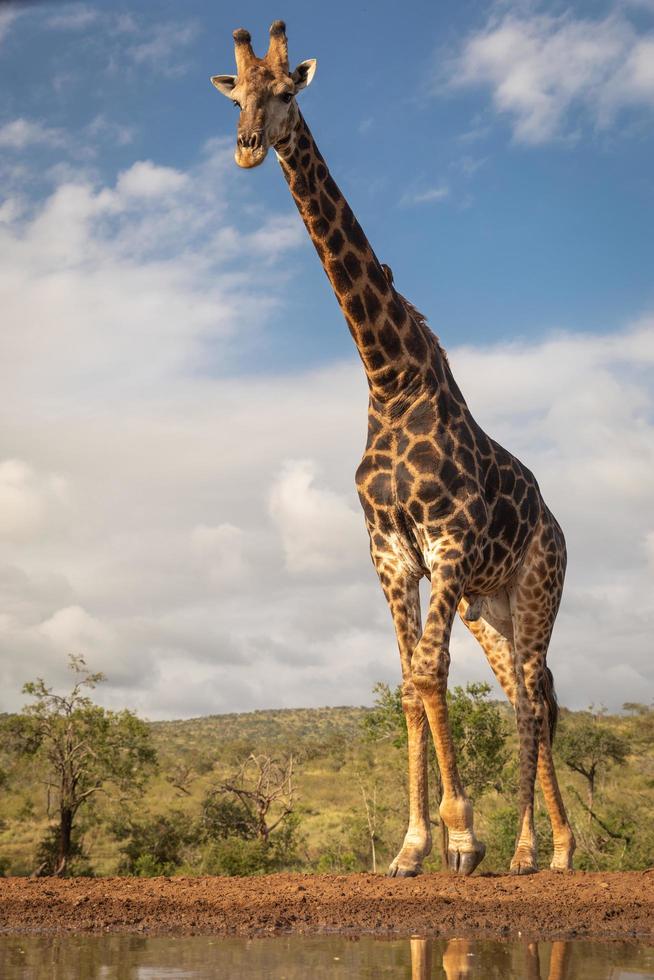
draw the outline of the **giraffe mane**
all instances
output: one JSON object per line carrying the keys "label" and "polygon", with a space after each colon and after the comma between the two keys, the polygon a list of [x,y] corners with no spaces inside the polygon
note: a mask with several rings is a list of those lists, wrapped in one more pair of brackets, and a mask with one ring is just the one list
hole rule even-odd
{"label": "giraffe mane", "polygon": [[397,296],[404,304],[413,320],[422,330],[426,337],[430,342],[434,343],[439,353],[449,367],[449,359],[446,351],[442,346],[439,338],[429,325],[426,316],[418,310],[416,306],[403,295],[397,292]]}

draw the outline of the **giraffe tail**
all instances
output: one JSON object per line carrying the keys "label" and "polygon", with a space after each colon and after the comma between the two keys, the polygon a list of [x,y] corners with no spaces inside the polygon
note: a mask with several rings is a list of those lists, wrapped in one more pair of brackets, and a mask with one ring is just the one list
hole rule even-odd
{"label": "giraffe tail", "polygon": [[554,680],[551,670],[547,667],[545,667],[541,683],[542,693],[546,703],[548,711],[548,721],[549,727],[550,745],[553,744],[557,725],[559,711],[554,686]]}

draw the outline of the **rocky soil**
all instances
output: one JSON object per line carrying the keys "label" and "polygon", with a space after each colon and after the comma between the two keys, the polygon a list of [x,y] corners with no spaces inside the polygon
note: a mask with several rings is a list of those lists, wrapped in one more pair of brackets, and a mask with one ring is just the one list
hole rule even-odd
{"label": "rocky soil", "polygon": [[363,874],[337,876],[285,874],[248,878],[158,878],[0,879],[0,931],[30,933],[127,932],[180,935],[205,934],[254,936],[295,933],[308,934],[332,933],[443,936],[552,939],[593,937],[654,940],[654,869],[650,872],[557,874],[547,871],[525,877],[482,875],[465,878],[436,873],[413,879],[395,879]]}

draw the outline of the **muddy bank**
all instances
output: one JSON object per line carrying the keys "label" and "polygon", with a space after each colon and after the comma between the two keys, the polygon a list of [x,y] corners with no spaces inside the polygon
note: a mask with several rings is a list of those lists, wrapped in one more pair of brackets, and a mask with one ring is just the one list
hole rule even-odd
{"label": "muddy bank", "polygon": [[255,936],[283,933],[316,934],[330,932],[511,938],[639,938],[654,942],[654,872],[557,874],[546,871],[526,877],[479,875],[465,880],[440,873],[404,880],[361,874],[339,876],[284,874],[252,878],[202,878],[0,879],[0,931],[57,934],[72,932],[128,932],[183,935],[204,934]]}

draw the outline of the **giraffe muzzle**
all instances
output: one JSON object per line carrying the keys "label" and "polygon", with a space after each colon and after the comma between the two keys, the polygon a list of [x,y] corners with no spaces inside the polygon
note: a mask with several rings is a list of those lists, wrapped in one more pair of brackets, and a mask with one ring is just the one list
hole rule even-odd
{"label": "giraffe muzzle", "polygon": [[261,164],[266,157],[268,148],[265,142],[265,135],[262,129],[240,133],[237,138],[237,144],[235,158],[237,165],[246,169],[255,167]]}

